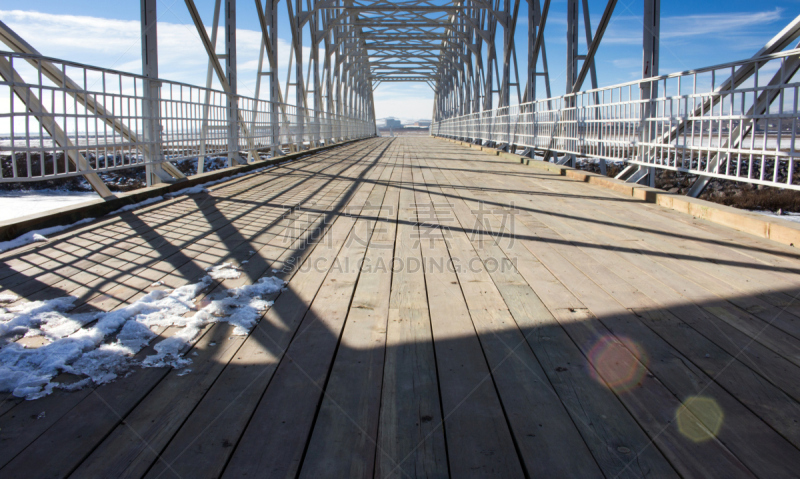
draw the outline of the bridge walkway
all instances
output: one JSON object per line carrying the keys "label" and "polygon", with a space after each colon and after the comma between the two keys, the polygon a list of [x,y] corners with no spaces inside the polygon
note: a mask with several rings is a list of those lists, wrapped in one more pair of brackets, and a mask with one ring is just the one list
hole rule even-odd
{"label": "bridge walkway", "polygon": [[[288,282],[248,335],[237,335],[229,322],[205,322],[187,347],[188,366],[139,368],[109,383],[70,391],[59,388],[41,399],[23,400],[5,394],[0,405],[0,477],[419,477],[675,477],[791,477],[800,463],[800,260],[796,250],[599,188],[431,138],[377,138],[354,143],[220,184],[208,192],[178,197],[83,225],[40,243],[1,255],[0,288],[30,301],[75,295],[72,313],[113,311],[154,291],[197,283],[215,266],[230,262],[240,274],[216,279],[195,298],[196,310],[264,276],[276,276]],[[180,326],[153,327],[159,338],[136,355],[139,360],[154,354],[161,339],[180,334]],[[32,348],[43,347],[39,335],[18,339]],[[81,379],[64,373],[55,379],[65,385]]]}

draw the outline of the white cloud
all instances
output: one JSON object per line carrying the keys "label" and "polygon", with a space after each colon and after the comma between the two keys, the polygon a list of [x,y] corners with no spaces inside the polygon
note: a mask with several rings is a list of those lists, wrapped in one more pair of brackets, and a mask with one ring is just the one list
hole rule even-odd
{"label": "white cloud", "polygon": [[405,84],[395,83],[384,83],[379,86],[375,93],[375,107],[377,119],[391,116],[403,119],[431,119],[434,93],[426,83],[409,83]]}
{"label": "white cloud", "polygon": [[[12,11],[0,11],[0,19],[45,56],[78,62],[90,65],[136,73],[141,73],[141,31],[139,22],[109,19],[86,16],[60,15],[16,10]],[[193,24],[182,24],[158,22],[159,76],[165,79],[199,85],[205,85],[207,62],[205,50]],[[253,30],[237,29],[238,70],[240,95],[254,95],[258,53],[261,42],[261,33]],[[290,54],[290,44],[280,38],[278,42],[279,77],[284,82]],[[218,34],[217,50],[223,51],[223,29]],[[308,58],[311,49],[304,46],[304,57]],[[212,28],[206,27],[210,38]],[[265,70],[269,66],[265,58]]]}
{"label": "white cloud", "polygon": [[[73,15],[57,15],[32,11],[0,10],[0,19],[46,56],[133,73],[141,73],[141,32],[139,22]],[[197,85],[205,85],[207,66],[205,50],[193,24],[158,22],[159,76],[165,79]],[[383,84],[375,94],[377,116],[396,116],[415,119],[430,118],[434,95],[427,84]],[[239,28],[237,35],[239,93],[246,96],[254,96],[261,32]],[[291,49],[288,41],[278,38],[279,81],[284,89]],[[294,91],[291,87],[288,92],[284,92],[284,98],[294,103]],[[218,51],[223,50],[223,30],[219,30]],[[308,60],[311,49],[305,45],[302,55]],[[206,27],[210,37],[212,28]],[[265,70],[269,66],[265,58]]]}
{"label": "white cloud", "polygon": [[375,107],[377,119],[391,116],[403,119],[431,119],[433,104],[433,98],[422,98],[410,95],[406,98],[390,99],[384,99],[379,95],[375,95]]}
{"label": "white cloud", "polygon": [[[776,8],[771,11],[688,15],[667,17],[662,17],[660,37],[663,41],[670,40],[685,39],[702,36],[707,38],[713,36],[724,35],[734,37],[738,37],[754,28],[770,24],[781,19],[782,9]],[[642,41],[642,16],[625,15],[612,18],[612,22],[603,38],[603,44],[630,45],[640,45]]]}
{"label": "white cloud", "polygon": [[663,18],[660,38],[666,39],[717,34],[735,35],[740,34],[743,29],[769,24],[780,19],[782,10],[778,7],[771,11],[757,12],[729,13],[694,15]]}

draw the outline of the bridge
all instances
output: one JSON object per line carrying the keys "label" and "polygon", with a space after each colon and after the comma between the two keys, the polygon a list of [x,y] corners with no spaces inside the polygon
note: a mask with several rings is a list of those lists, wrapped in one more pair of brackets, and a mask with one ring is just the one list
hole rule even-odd
{"label": "bridge", "polygon": [[[565,95],[552,95],[543,30],[556,11],[550,0],[528,0],[524,23],[519,0],[286,1],[292,64],[285,84],[278,77],[278,0],[255,1],[262,37],[255,98],[237,94],[236,1],[216,0],[209,29],[193,0],[184,1],[209,58],[206,87],[159,78],[156,0],[142,0],[142,75],[45,57],[2,22],[0,38],[9,50],[0,52],[0,119],[10,130],[0,146],[1,183],[18,184],[83,177],[98,194],[96,201],[0,223],[0,412],[0,477],[795,477],[800,463],[800,230],[797,224],[696,198],[713,180],[800,190],[797,158],[800,16],[746,60],[658,76],[660,1],[644,0],[642,80],[605,87],[597,86],[595,57],[618,2],[607,2],[597,29],[591,29],[588,1],[567,0],[568,54]],[[382,82],[427,82],[435,92],[430,137],[377,137],[374,90]],[[142,170],[148,186],[129,192],[111,191],[108,174]],[[654,188],[664,171],[696,176],[687,196]],[[517,70],[517,24],[527,27],[527,67]],[[579,21],[586,30],[585,53],[579,54]],[[177,166],[188,161],[197,165],[189,174]],[[599,172],[578,168],[590,160]]]}

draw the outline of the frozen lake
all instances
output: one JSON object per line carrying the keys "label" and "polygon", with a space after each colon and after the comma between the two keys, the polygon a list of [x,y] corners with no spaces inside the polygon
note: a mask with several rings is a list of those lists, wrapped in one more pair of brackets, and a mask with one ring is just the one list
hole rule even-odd
{"label": "frozen lake", "polygon": [[68,206],[99,198],[95,191],[81,192],[57,190],[40,190],[36,191],[0,191],[0,221],[5,221],[28,215]]}

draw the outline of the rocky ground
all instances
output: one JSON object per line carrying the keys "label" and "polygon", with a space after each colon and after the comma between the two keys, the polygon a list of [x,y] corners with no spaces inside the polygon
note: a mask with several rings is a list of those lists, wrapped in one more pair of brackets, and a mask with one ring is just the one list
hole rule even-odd
{"label": "rocky ground", "polygon": [[[800,213],[800,191],[782,189],[766,186],[719,179],[713,179],[706,188],[699,198],[720,204],[748,210],[762,210],[785,213],[790,212]],[[656,187],[663,190],[680,194],[685,194],[698,176],[665,170],[657,170]],[[598,162],[584,161],[578,161],[577,168],[584,170],[600,173]],[[607,176],[614,177],[620,172],[621,164],[609,163],[607,167]]]}
{"label": "rocky ground", "polygon": [[[43,181],[11,183],[0,183],[0,191],[25,191],[46,190],[91,191],[91,187],[83,177],[79,176],[70,177]],[[108,186],[111,191],[118,192],[124,192],[146,187],[145,167],[134,167],[98,173],[99,175]],[[185,159],[173,163],[184,175],[189,176],[196,174],[197,170],[197,159]],[[227,163],[227,158],[207,158],[204,165],[204,171],[208,172],[223,168]]]}

